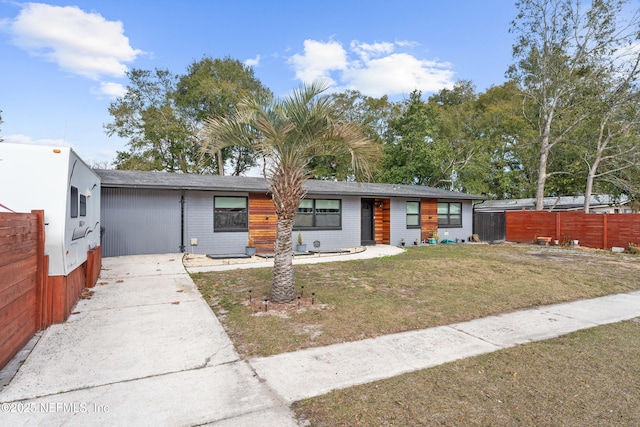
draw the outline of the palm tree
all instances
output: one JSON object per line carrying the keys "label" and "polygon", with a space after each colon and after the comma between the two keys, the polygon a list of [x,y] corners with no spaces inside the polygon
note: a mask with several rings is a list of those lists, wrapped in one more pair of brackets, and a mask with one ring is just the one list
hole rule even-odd
{"label": "palm tree", "polygon": [[308,167],[311,160],[318,156],[350,156],[354,175],[359,178],[371,178],[374,161],[379,158],[379,147],[363,135],[357,125],[336,120],[338,116],[334,105],[329,96],[321,94],[329,88],[326,83],[317,81],[307,85],[303,85],[282,100],[272,99],[267,102],[253,96],[241,102],[231,117],[213,117],[206,120],[203,130],[204,149],[214,153],[226,147],[239,146],[251,148],[264,157],[268,166],[265,177],[269,183],[277,217],[274,265],[271,300],[278,303],[294,301],[295,296],[292,257],[292,235],[295,218],[300,202],[307,195],[303,185],[310,177]]}

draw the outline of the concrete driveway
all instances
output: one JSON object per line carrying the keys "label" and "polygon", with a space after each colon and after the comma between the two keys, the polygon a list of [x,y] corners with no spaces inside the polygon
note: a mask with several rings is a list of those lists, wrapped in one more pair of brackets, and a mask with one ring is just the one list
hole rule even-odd
{"label": "concrete driveway", "polygon": [[[68,322],[50,327],[45,331],[9,386],[0,391],[0,425],[21,426],[79,425],[122,426],[185,426],[204,425],[227,426],[294,426],[296,422],[288,406],[294,401],[323,394],[332,390],[381,379],[525,343],[552,338],[578,330],[640,317],[640,291],[508,313],[467,322],[271,356],[241,361],[221,325],[201,296],[182,264],[180,254],[106,258],[92,299],[80,300]],[[380,247],[357,257],[389,256],[396,249]]]}
{"label": "concrete driveway", "polygon": [[149,425],[158,426],[185,426],[213,424],[217,426],[297,425],[288,407],[257,378],[248,364],[240,360],[223,328],[203,299],[182,265],[180,254],[105,258],[100,278],[90,299],[81,300],[67,322],[52,326],[44,332],[31,353],[10,384],[0,392],[0,425],[23,426]]}

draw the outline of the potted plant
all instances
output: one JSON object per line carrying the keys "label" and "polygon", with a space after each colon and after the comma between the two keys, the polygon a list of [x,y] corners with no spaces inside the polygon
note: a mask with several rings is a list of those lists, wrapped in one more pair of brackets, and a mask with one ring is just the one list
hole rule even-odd
{"label": "potted plant", "polygon": [[406,239],[402,238],[400,240],[401,247],[402,245],[404,248],[405,244],[405,240]]}
{"label": "potted plant", "polygon": [[248,241],[247,242],[247,246],[245,247],[245,251],[246,255],[251,256],[255,255],[256,251],[256,249],[252,235],[249,233]]}
{"label": "potted plant", "polygon": [[432,233],[432,237],[427,239],[428,243],[431,244],[437,244],[439,236],[437,231],[435,231]]}
{"label": "potted plant", "polygon": [[417,237],[414,241],[414,245],[416,245],[417,246],[419,242],[419,240]]}
{"label": "potted plant", "polygon": [[306,252],[306,244],[303,244],[302,236],[300,231],[298,231],[297,244],[297,252]]}

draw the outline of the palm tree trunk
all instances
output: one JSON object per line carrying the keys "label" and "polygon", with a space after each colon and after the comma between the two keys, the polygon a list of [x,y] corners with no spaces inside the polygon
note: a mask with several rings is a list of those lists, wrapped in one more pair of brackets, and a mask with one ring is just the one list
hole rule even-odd
{"label": "palm tree trunk", "polygon": [[293,302],[295,295],[293,264],[293,251],[292,238],[293,228],[298,207],[307,192],[302,188],[305,181],[304,170],[302,166],[285,169],[279,167],[274,171],[270,180],[270,186],[277,214],[276,236],[274,266],[271,296],[272,301],[279,303]]}
{"label": "palm tree trunk", "polygon": [[293,301],[295,297],[295,290],[293,276],[292,235],[294,220],[290,219],[277,220],[274,264],[273,277],[271,295],[271,301],[278,303],[284,303]]}

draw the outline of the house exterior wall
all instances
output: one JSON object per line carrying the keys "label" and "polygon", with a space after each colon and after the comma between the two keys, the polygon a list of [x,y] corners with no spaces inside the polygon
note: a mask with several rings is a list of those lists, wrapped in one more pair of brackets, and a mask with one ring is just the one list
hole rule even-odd
{"label": "house exterior wall", "polygon": [[438,199],[438,202],[462,202],[462,227],[438,227],[439,240],[449,240],[456,241],[457,238],[460,241],[468,241],[468,239],[473,233],[473,207],[471,201],[460,200]]}
{"label": "house exterior wall", "polygon": [[[307,246],[307,250],[333,250],[343,248],[347,248],[360,246],[361,240],[361,197],[341,197],[315,196],[309,193],[305,198],[314,199],[341,199],[341,219],[342,223],[341,230],[301,230],[303,241]],[[294,230],[292,237],[293,239],[293,249],[297,244],[297,237],[298,231]],[[320,242],[320,246],[316,249],[313,244],[316,241]]]}
{"label": "house exterior wall", "polygon": [[[155,190],[106,187],[102,189],[102,219],[105,229],[102,243],[104,256],[114,256],[155,253],[176,253],[182,251],[200,254],[214,254],[219,255],[244,253],[250,233],[259,247],[258,253],[272,254],[275,231],[275,214],[270,198],[260,193],[195,190]],[[422,241],[437,222],[436,199],[391,198],[387,199],[375,199],[375,235],[377,243],[400,245],[400,239],[404,239],[407,245],[413,245],[415,240]],[[301,230],[303,243],[307,245],[307,250],[331,250],[361,246],[361,204],[364,197],[354,196],[332,196],[308,194],[308,199],[341,199],[341,230],[321,230],[307,229]],[[248,198],[249,220],[249,230],[217,233],[214,229],[214,196],[239,196]],[[449,201],[462,203],[462,228],[438,228],[439,239],[466,240],[473,232],[472,201],[458,200]],[[421,201],[421,228],[407,228],[406,209],[407,201]],[[292,250],[296,247],[298,230],[294,229],[292,236]],[[181,207],[181,198],[184,193],[184,203]],[[316,240],[320,246],[313,247]],[[384,230],[378,230],[381,223]],[[383,219],[377,218],[382,213]]]}
{"label": "house exterior wall", "polygon": [[390,224],[391,231],[390,236],[390,244],[398,246],[401,244],[401,239],[404,239],[407,245],[413,244],[416,239],[421,240],[421,232],[420,228],[407,228],[406,206],[408,201],[420,201],[420,199],[408,198],[391,199]]}
{"label": "house exterior wall", "polygon": [[102,240],[103,250],[103,257],[130,255],[162,253],[180,253],[181,207],[180,202],[181,190],[160,190],[117,188],[102,188],[101,216],[103,220],[104,232]]}
{"label": "house exterior wall", "polygon": [[[249,197],[249,193],[242,192],[187,191],[185,195],[185,235],[186,251],[198,254],[244,254],[248,239],[249,231],[219,232],[214,232],[214,196]],[[191,245],[191,239],[197,239],[197,245]]]}

